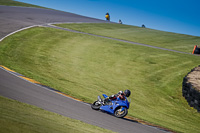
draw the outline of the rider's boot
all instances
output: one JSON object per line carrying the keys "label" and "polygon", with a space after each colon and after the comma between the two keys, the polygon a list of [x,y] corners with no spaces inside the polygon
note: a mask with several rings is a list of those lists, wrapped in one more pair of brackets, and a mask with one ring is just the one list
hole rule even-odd
{"label": "rider's boot", "polygon": [[103,99],[103,104],[105,105],[109,105],[107,104],[111,101],[110,100],[108,96],[107,98]]}

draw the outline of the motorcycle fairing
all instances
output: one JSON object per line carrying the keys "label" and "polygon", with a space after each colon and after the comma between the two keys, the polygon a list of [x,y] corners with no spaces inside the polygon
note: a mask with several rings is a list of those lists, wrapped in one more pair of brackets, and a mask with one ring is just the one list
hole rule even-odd
{"label": "motorcycle fairing", "polygon": [[101,106],[100,109],[109,113],[113,114],[116,108],[118,107],[122,107],[122,111],[125,109],[123,108],[127,108],[128,110],[129,106],[129,102],[128,104],[127,99],[122,101],[123,100],[118,99],[116,100],[111,101],[112,103],[113,104],[105,105]]}

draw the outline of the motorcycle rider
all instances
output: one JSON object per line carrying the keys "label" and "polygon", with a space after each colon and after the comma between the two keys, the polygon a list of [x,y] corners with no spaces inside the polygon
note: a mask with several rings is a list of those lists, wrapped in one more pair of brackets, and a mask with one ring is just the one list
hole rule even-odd
{"label": "motorcycle rider", "polygon": [[112,95],[108,97],[103,100],[104,102],[104,104],[109,104],[110,100],[116,100],[118,98],[122,99],[120,100],[125,100],[125,97],[129,97],[131,93],[131,91],[127,89],[127,91],[126,89],[123,93],[123,91],[119,91],[117,94],[113,95]]}

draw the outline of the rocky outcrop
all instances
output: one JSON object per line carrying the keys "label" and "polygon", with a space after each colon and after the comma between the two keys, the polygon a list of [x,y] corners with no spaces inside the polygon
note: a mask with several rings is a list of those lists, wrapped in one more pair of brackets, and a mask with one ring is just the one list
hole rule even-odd
{"label": "rocky outcrop", "polygon": [[197,67],[191,70],[191,72],[190,72],[184,77],[182,85],[182,93],[185,98],[190,106],[195,108],[199,113],[200,111],[200,66]]}

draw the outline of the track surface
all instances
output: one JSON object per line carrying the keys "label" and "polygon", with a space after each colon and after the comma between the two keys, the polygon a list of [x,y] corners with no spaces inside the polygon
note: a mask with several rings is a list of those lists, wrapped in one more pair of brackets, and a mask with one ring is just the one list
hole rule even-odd
{"label": "track surface", "polygon": [[[77,101],[54,92],[48,89],[26,81],[26,80],[20,78],[15,75],[0,68],[0,95],[16,100],[33,105],[37,106],[46,110],[54,112],[71,118],[80,120],[87,123],[94,125],[117,132],[130,133],[160,133],[165,132],[159,129],[151,127],[132,121],[124,119],[120,119],[99,111],[95,111],[90,108],[90,105]],[[0,39],[10,33],[25,27],[33,25],[37,25],[49,23],[60,22],[104,22],[106,21],[86,17],[73,14],[65,12],[55,11],[44,9],[17,7],[0,6]]]}
{"label": "track surface", "polygon": [[102,20],[86,17],[70,13],[52,10],[42,9],[37,8],[17,7],[4,6],[0,6],[0,29],[1,27],[0,34],[0,38],[1,38],[12,32],[20,29],[26,27],[34,25],[40,25],[48,23],[63,22],[92,22],[96,23],[103,22],[107,22]]}

